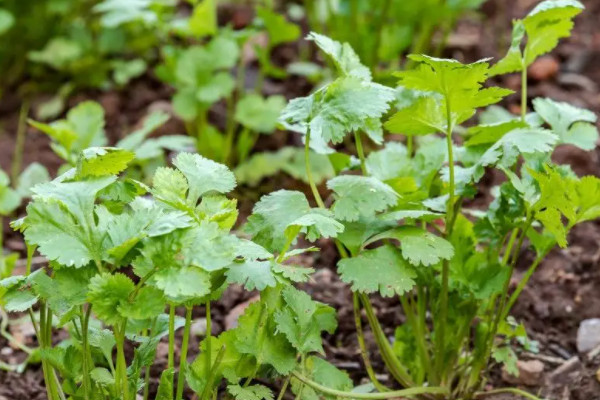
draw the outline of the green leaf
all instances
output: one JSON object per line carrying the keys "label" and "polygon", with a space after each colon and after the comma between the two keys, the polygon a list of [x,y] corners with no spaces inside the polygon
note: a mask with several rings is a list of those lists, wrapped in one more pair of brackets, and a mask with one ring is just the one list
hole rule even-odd
{"label": "green leaf", "polygon": [[50,176],[47,169],[39,163],[35,162],[29,165],[21,174],[19,177],[17,187],[17,191],[21,197],[31,197],[32,193],[31,188],[40,183],[48,182],[50,180]]}
{"label": "green leaf", "polygon": [[335,318],[336,314],[333,308],[312,300],[309,295],[288,285],[283,291],[283,297],[286,303],[286,307],[276,312],[274,316],[278,331],[283,333],[295,349],[302,354],[307,354],[311,352],[318,352],[324,355],[324,350],[322,346],[321,332],[333,333],[337,327],[337,323]]}
{"label": "green leaf", "polygon": [[361,217],[372,217],[378,212],[383,211],[397,203],[399,196],[391,187],[375,178],[351,175],[345,175],[334,178],[327,183],[328,188],[334,191],[335,195],[335,201],[333,208],[335,217],[344,221],[356,221]]}
{"label": "green leaf", "polygon": [[383,149],[370,152],[366,161],[366,165],[369,175],[378,179],[384,181],[408,174],[412,169],[412,168],[406,147],[402,144],[397,142],[388,142]]}
{"label": "green leaf", "polygon": [[38,298],[35,294],[28,290],[18,287],[20,288],[13,288],[6,291],[2,298],[3,307],[6,311],[11,312],[23,312],[30,308],[37,302]]}
{"label": "green leaf", "polygon": [[273,400],[274,398],[272,391],[268,388],[262,385],[255,385],[247,386],[243,387],[239,385],[228,385],[227,389],[230,394],[237,400]]}
{"label": "green leaf", "polygon": [[253,212],[244,228],[245,231],[253,235],[253,240],[265,247],[273,252],[280,251],[289,239],[289,227],[294,226],[304,228],[307,235],[307,239],[313,241],[320,237],[334,237],[343,230],[342,225],[335,221],[327,211],[311,208],[304,194],[296,191],[280,190],[263,197],[254,207]]}
{"label": "green leaf", "polygon": [[584,7],[579,1],[573,0],[547,0],[538,4],[527,16],[523,21],[527,35],[527,43],[525,48],[526,62],[527,66],[531,65],[536,58],[552,50],[557,46],[559,39],[569,36],[573,25],[573,18],[583,11]]}
{"label": "green leaf", "polygon": [[276,128],[278,119],[281,112],[285,107],[286,103],[285,98],[279,95],[272,96],[265,98],[257,94],[248,94],[241,99],[237,104],[234,118],[239,123],[251,130],[265,134],[272,133]]}
{"label": "green leaf", "polygon": [[305,134],[310,130],[311,137],[310,144],[311,148],[318,153],[329,153],[333,151],[328,147],[328,142],[340,143],[348,132],[357,131],[365,132],[375,143],[382,143],[383,132],[380,120],[382,116],[389,108],[389,103],[395,99],[395,91],[389,88],[372,82],[369,69],[361,65],[356,55],[349,45],[336,42],[324,36],[313,33],[308,37],[314,40],[325,52],[333,58],[342,76],[308,97],[293,99],[283,111],[280,118],[282,125],[287,129]]}
{"label": "green leaf", "polygon": [[89,285],[88,300],[93,307],[93,310],[97,317],[109,325],[115,325],[123,320],[124,316],[119,311],[123,304],[127,304],[131,293],[134,289],[135,285],[126,275],[119,273],[112,275],[104,273],[92,278]]}
{"label": "green leaf", "polygon": [[200,197],[209,192],[227,193],[234,189],[236,185],[235,176],[226,166],[205,158],[197,154],[185,153],[181,153],[174,159],[173,163],[183,174],[187,180],[189,188],[188,195],[188,199],[190,203],[195,204]]}
{"label": "green leaf", "polygon": [[256,12],[258,16],[264,24],[269,36],[269,46],[272,48],[282,43],[294,42],[299,38],[301,31],[299,26],[286,20],[284,16],[268,9],[264,7],[259,7]]}
{"label": "green leaf", "polygon": [[358,56],[349,44],[347,43],[342,44],[323,35],[311,31],[307,38],[309,40],[313,40],[321,50],[333,60],[339,72],[343,76],[350,76],[358,78],[362,80],[371,81],[371,72],[366,66],[362,65]]}
{"label": "green leaf", "polygon": [[14,26],[15,19],[12,13],[11,13],[7,10],[3,8],[0,8],[0,36],[7,32],[9,30]]}
{"label": "green leaf", "polygon": [[26,225],[24,233],[27,243],[31,245],[36,244],[40,252],[50,260],[58,261],[62,265],[78,267],[82,267],[92,260],[100,260],[102,256],[102,233],[97,230],[90,219],[93,215],[95,198],[96,194],[114,181],[115,177],[104,177],[78,182],[59,182],[55,181],[38,185],[33,190],[35,194],[35,200],[28,205],[27,210]]}
{"label": "green leaf", "polygon": [[163,371],[160,378],[157,392],[156,396],[156,400],[172,400],[174,391],[173,384],[173,380],[175,372],[173,368],[170,368]]}
{"label": "green leaf", "polygon": [[483,88],[482,85],[486,80],[489,74],[489,66],[487,58],[470,64],[463,64],[455,60],[434,58],[422,55],[409,55],[410,59],[418,63],[417,68],[410,70],[398,72],[394,74],[400,78],[400,84],[407,89],[436,93],[438,96],[428,96],[420,99],[410,107],[399,110],[399,116],[393,116],[389,123],[388,129],[414,135],[419,135],[439,131],[445,134],[447,122],[441,118],[447,115],[447,107],[451,108],[449,115],[453,126],[469,119],[474,115],[475,109],[497,103],[504,97],[514,92],[509,90],[496,87]]}
{"label": "green leaf", "polygon": [[450,260],[454,255],[454,248],[446,239],[420,228],[408,226],[403,226],[382,233],[375,236],[365,243],[365,245],[381,240],[388,239],[395,239],[400,241],[400,247],[403,257],[408,260],[411,264],[417,266],[421,264],[427,266],[438,264],[442,260]]}
{"label": "green leaf", "polygon": [[175,268],[171,267],[158,270],[153,277],[156,286],[163,291],[165,295],[173,299],[180,299],[201,298],[210,293],[211,287],[210,275],[205,271],[199,268],[193,267],[185,267]]}
{"label": "green leaf", "polygon": [[508,373],[514,376],[519,376],[519,370],[517,366],[517,357],[515,353],[510,346],[502,346],[504,347],[494,348],[492,356],[496,362],[503,364],[505,368]]}
{"label": "green leaf", "polygon": [[598,131],[595,125],[597,117],[593,112],[573,106],[567,103],[559,102],[546,98],[537,98],[533,100],[533,105],[536,112],[545,122],[551,126],[552,130],[560,139],[560,143],[567,144],[571,144],[586,150],[593,150],[596,146],[596,142],[598,139]]}
{"label": "green leaf", "polygon": [[230,265],[236,259],[236,246],[239,240],[234,236],[229,234],[220,229],[216,223],[203,221],[200,225],[189,230],[185,234],[182,240],[184,260],[188,264],[197,266],[206,271],[210,272],[220,270]]}
{"label": "green leaf", "polygon": [[83,150],[77,162],[77,170],[76,174],[77,178],[95,177],[118,174],[127,168],[128,163],[134,159],[135,154],[129,151],[117,148],[101,147],[93,147]]}
{"label": "green leaf", "polygon": [[[18,208],[21,203],[21,197],[18,192],[12,189],[7,185],[0,185],[0,216],[6,216],[10,214]],[[0,171],[0,176],[5,174],[1,169]]]}
{"label": "green leaf", "polygon": [[394,295],[401,295],[408,291],[414,286],[416,274],[412,267],[402,258],[400,251],[390,245],[385,245],[374,250],[368,250],[364,251],[355,257],[343,259],[338,262],[338,270],[343,281],[352,285],[352,290],[361,292],[370,293],[379,291],[382,296],[386,297],[390,297]]}
{"label": "green leaf", "polygon": [[508,120],[510,121],[488,124],[478,125],[467,130],[467,134],[469,138],[465,143],[465,146],[492,145],[502,138],[506,134],[517,128],[528,128],[527,124],[519,120]]}
{"label": "green leaf", "polygon": [[273,272],[273,267],[276,263],[272,260],[265,261],[253,260],[246,260],[242,262],[232,264],[228,269],[226,273],[228,282],[244,285],[245,289],[250,291],[255,289],[261,291],[268,287],[272,287],[276,286],[276,281]]}
{"label": "green leaf", "polygon": [[139,290],[134,298],[120,304],[118,308],[119,313],[126,318],[131,319],[149,319],[154,318],[163,313],[166,302],[162,292],[159,290],[150,286],[146,286],[139,289]]}
{"label": "green leaf", "polygon": [[189,27],[192,34],[198,37],[209,36],[215,35],[218,29],[217,16],[217,8],[214,0],[204,0],[195,6],[189,21]]}
{"label": "green leaf", "polygon": [[283,334],[277,333],[276,326],[269,316],[265,305],[261,302],[257,302],[250,305],[239,319],[239,324],[236,330],[236,337],[235,344],[238,351],[243,354],[248,354],[254,356],[258,365],[269,364],[280,374],[285,375],[291,372],[296,364],[296,352]]}
{"label": "green leaf", "polygon": [[82,57],[84,50],[79,42],[65,37],[55,37],[48,40],[43,49],[30,51],[27,53],[28,59],[34,62],[47,65],[59,71],[65,69],[71,64],[78,60]]}

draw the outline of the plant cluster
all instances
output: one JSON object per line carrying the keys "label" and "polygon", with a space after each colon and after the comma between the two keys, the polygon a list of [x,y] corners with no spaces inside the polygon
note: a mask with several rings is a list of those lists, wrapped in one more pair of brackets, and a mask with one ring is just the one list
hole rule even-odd
{"label": "plant cluster", "polygon": [[[528,339],[524,326],[509,316],[511,308],[537,267],[555,246],[567,247],[568,232],[577,224],[600,217],[600,179],[592,176],[578,177],[569,166],[554,164],[551,154],[563,144],[593,151],[599,136],[593,112],[547,98],[534,98],[528,113],[527,67],[570,34],[574,17],[584,9],[577,0],[545,0],[521,20],[514,21],[512,42],[506,57],[491,66],[489,58],[469,64],[418,54],[408,56],[415,68],[394,73],[399,85],[393,88],[377,82],[352,46],[313,32],[308,37],[328,59],[336,75],[312,94],[285,102],[280,96],[262,97],[262,78],[258,78],[254,91],[247,91],[243,51],[265,29],[270,43],[255,48],[263,77],[286,73],[270,63],[270,54],[275,45],[296,40],[300,30],[267,7],[259,9],[256,25],[241,31],[217,27],[215,2],[203,0],[179,26],[183,38],[196,40],[192,46],[169,45],[163,49],[164,62],[156,73],[175,87],[174,110],[188,122],[188,136],[147,137],[167,120],[161,112],[149,115],[138,130],[108,148],[102,108],[95,102],[83,102],[62,119],[48,124],[29,121],[52,139],[52,149],[66,162],[58,177],[51,181],[42,173],[25,171],[15,189],[0,174],[0,215],[10,215],[24,197],[32,196],[24,217],[11,224],[25,235],[28,262],[24,275],[11,276],[16,256],[0,257],[0,303],[7,312],[28,312],[41,347],[30,357],[41,362],[49,400],[148,399],[150,374],[160,340],[168,341],[167,367],[161,372],[156,400],[182,400],[187,387],[203,400],[225,396],[239,400],[274,400],[272,381],[281,381],[278,400],[289,390],[299,399],[335,398],[380,399],[407,397],[421,399],[472,399],[504,391],[535,399],[531,394],[512,388],[484,391],[488,372],[495,360],[515,375],[518,350],[536,352],[537,342]],[[358,343],[369,385],[356,387],[347,374],[326,361],[322,337],[336,331],[336,310],[313,299],[296,286],[309,280],[314,270],[294,264],[294,256],[319,249],[298,244],[331,239],[339,250],[338,275],[351,289]],[[252,182],[279,168],[309,183],[315,207],[301,191],[279,190],[262,197],[237,233],[238,203],[228,196],[237,185],[236,175]],[[211,307],[233,283],[261,295],[243,311],[237,326],[213,337]],[[258,135],[279,128],[301,133],[304,149],[286,148],[246,159]],[[398,297],[406,319],[388,339],[371,302],[373,296]],[[514,91],[485,84],[491,76],[517,72],[522,76],[521,116],[515,116],[497,105]],[[472,206],[481,178],[491,169],[505,177],[491,192],[494,198],[485,210]],[[207,330],[195,360],[187,362],[193,312],[199,309],[206,315]],[[368,325],[392,383],[381,383],[370,359],[364,332]],[[536,255],[514,291],[510,292],[511,277],[526,248]],[[226,101],[227,115],[223,133],[208,119],[208,111],[220,100]],[[31,268],[35,250],[48,259],[48,266],[37,270]],[[69,337],[57,344],[52,340],[54,328],[65,328]],[[175,331],[182,329],[181,352],[177,358]],[[454,7],[472,7],[476,2],[446,2]],[[405,142],[391,140],[387,132],[405,136]],[[166,151],[178,152],[167,167]],[[363,2],[349,1],[339,4],[358,7]],[[242,163],[234,172],[225,165]],[[191,145],[202,154],[187,153]],[[113,18],[127,16],[121,9]]]}

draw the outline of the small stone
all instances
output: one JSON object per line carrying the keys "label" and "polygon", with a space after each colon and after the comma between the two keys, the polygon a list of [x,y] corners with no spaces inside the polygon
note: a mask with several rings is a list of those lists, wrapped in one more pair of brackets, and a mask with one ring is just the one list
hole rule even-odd
{"label": "small stone", "polygon": [[591,319],[587,319],[581,322],[577,334],[577,349],[580,353],[584,353],[592,350],[600,345],[600,318],[595,318]]}
{"label": "small stone", "polygon": [[503,368],[502,375],[504,381],[513,384],[519,384],[529,386],[537,386],[541,383],[545,365],[540,360],[529,360],[527,361],[517,360],[517,367],[519,371],[519,376],[516,377],[508,373]]}
{"label": "small stone", "polygon": [[554,57],[550,56],[544,56],[536,60],[529,68],[528,72],[530,77],[536,80],[540,81],[544,81],[550,79],[554,77],[558,74],[560,68],[558,61]]}
{"label": "small stone", "polygon": [[206,336],[207,324],[206,318],[200,318],[193,322],[190,328],[191,335],[203,337]]}

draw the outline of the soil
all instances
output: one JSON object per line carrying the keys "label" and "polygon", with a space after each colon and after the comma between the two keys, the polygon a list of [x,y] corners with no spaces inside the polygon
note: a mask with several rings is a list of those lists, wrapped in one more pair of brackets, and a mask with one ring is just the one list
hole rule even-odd
{"label": "soil", "polygon": [[[568,249],[553,251],[541,265],[513,309],[512,315],[526,325],[529,336],[540,343],[539,355],[522,353],[518,356],[524,360],[534,358],[544,363],[545,371],[537,386],[525,388],[538,395],[557,400],[600,400],[600,384],[597,378],[600,358],[577,353],[575,341],[579,324],[583,319],[600,317],[600,222],[589,222],[577,227],[570,235]],[[600,29],[600,0],[584,0],[587,10],[577,18],[573,36],[561,42],[557,50],[532,67],[529,85],[530,98],[543,96],[571,103],[600,113]],[[318,243],[323,251],[298,258],[298,262],[318,269],[312,280],[304,288],[316,299],[331,305],[338,310],[339,329],[326,340],[327,359],[349,372],[357,384],[365,379],[356,341],[350,290],[335,275],[337,252],[328,241]],[[471,61],[492,55],[501,56],[509,40],[511,20],[525,14],[537,0],[490,0],[483,6],[482,15],[469,17],[460,23],[455,33],[450,36],[445,56]],[[95,99],[105,107],[107,118],[106,131],[113,142],[130,131],[150,109],[168,110],[171,91],[150,75],[137,80],[122,92],[85,92],[71,99],[70,103],[75,104],[83,99]],[[0,400],[41,400],[46,398],[41,371],[38,365],[31,365],[22,373],[0,371]],[[0,106],[0,167],[9,171],[18,122],[19,100],[7,94]],[[217,334],[228,325],[230,318],[256,295],[232,286],[213,308],[213,333]],[[600,150],[586,152],[564,146],[555,155],[556,161],[570,164],[577,173],[600,176]],[[37,160],[55,173],[61,162],[50,150],[45,136],[28,128],[24,156],[24,166]],[[287,177],[278,176],[256,188],[241,187],[237,193],[244,216],[250,212],[251,205],[260,195],[275,188],[306,188]],[[393,327],[403,320],[398,302],[374,298],[377,313],[388,335],[393,337]],[[264,88],[269,92],[284,94],[289,97],[307,94],[311,87],[304,80],[293,79],[282,82],[268,81]],[[285,144],[299,144],[298,137],[284,133],[279,133],[258,144],[259,149],[275,149]],[[24,359],[24,354],[10,347],[4,338],[0,338],[0,360],[14,365]],[[166,344],[161,342],[151,383],[151,393],[156,390],[158,374],[166,362]],[[228,17],[241,26],[249,20],[248,9],[242,8],[237,12],[227,8]],[[14,233],[7,233],[6,247],[13,251],[23,251],[22,239]],[[159,133],[183,133],[185,127],[173,117]],[[489,387],[509,386],[498,367],[492,371]],[[514,281],[518,281],[533,255],[524,249]],[[508,76],[497,83],[516,90],[520,88],[520,77]],[[220,123],[226,110],[223,105],[215,107],[210,116],[213,122]],[[285,60],[293,59],[295,48],[280,48],[277,57]],[[519,98],[515,95],[507,99],[507,105],[514,113],[519,111]],[[494,176],[486,178],[481,189],[483,197],[496,180]],[[376,357],[373,362],[375,370],[382,372],[381,380],[387,379],[383,365]],[[21,333],[22,340],[26,345],[35,346],[35,336]],[[192,336],[190,346],[190,358],[194,356],[200,337]],[[204,312],[201,308],[196,308],[194,318],[202,318]],[[517,398],[512,396],[497,396],[497,400]],[[370,347],[374,346],[367,330],[367,341]],[[33,99],[33,109],[41,99]],[[11,232],[5,224],[5,232]]]}

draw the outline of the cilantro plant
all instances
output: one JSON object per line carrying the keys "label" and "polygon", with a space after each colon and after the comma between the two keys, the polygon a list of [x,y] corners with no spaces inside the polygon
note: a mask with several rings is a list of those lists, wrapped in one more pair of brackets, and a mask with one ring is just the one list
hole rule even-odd
{"label": "cilantro plant", "polygon": [[[216,3],[212,0],[195,3],[192,15],[180,23],[179,33],[185,42],[195,43],[185,47],[170,45],[163,49],[163,63],[157,69],[158,76],[176,89],[173,101],[174,110],[186,123],[187,133],[196,139],[199,154],[234,166],[245,161],[259,136],[271,134],[276,130],[278,116],[285,105],[285,98],[279,95],[263,96],[262,91],[265,78],[270,77],[281,79],[287,75],[286,71],[273,65],[270,59],[272,50],[278,45],[296,40],[300,34],[299,27],[289,22],[282,16],[266,8],[257,8],[258,19],[255,24],[238,31],[218,27],[216,19]],[[260,64],[253,91],[247,90],[246,73],[248,55],[242,53],[244,48],[246,53],[253,51]],[[216,124],[209,119],[209,111],[222,100],[226,103],[224,121]],[[259,45],[259,35],[268,34],[268,43],[264,46]]]}
{"label": "cilantro plant", "polygon": [[[272,196],[290,198],[298,208],[294,218],[277,222],[277,241],[252,241],[238,237],[230,231],[238,217],[236,201],[225,196],[237,185],[233,173],[225,166],[192,153],[179,153],[173,161],[173,167],[161,167],[156,170],[151,185],[133,184],[123,177],[135,154],[122,148],[90,147],[80,153],[74,166],[52,181],[35,185],[26,216],[11,225],[23,232],[28,249],[28,263],[25,275],[7,277],[0,281],[2,307],[9,312],[29,312],[40,346],[39,352],[49,399],[135,399],[138,393],[147,399],[150,368],[154,362],[158,342],[164,337],[168,338],[168,367],[162,372],[156,399],[182,399],[186,384],[202,399],[213,399],[225,379],[228,393],[235,398],[272,398],[271,389],[258,383],[258,378],[287,377],[300,364],[305,368],[334,368],[313,355],[322,352],[321,333],[335,331],[335,309],[314,301],[305,293],[295,288],[293,283],[306,281],[314,270],[289,263],[290,256],[315,249],[290,249],[299,234],[304,234],[309,241],[337,235],[343,228],[328,211],[311,208],[301,192],[278,192]],[[248,307],[236,328],[212,337],[210,304],[219,299],[229,285],[235,283],[260,292],[260,300]],[[189,364],[187,358],[193,308],[202,305],[206,313],[207,333],[197,358]],[[269,229],[261,202],[251,218],[257,231]],[[31,271],[31,258],[35,249],[49,261],[48,267]],[[66,328],[70,338],[57,345],[52,344],[54,327]],[[181,327],[183,331],[180,356],[176,366],[175,353],[175,331]],[[185,309],[185,319],[176,316],[176,308]],[[133,357],[127,357],[127,348],[133,348]]]}
{"label": "cilantro plant", "polygon": [[[49,123],[45,123],[29,120],[30,125],[52,138],[51,148],[65,163],[62,170],[77,166],[81,152],[93,155],[96,150],[88,150],[89,147],[106,146],[109,141],[104,131],[105,123],[104,109],[97,103],[92,101],[84,101],[67,112],[66,118]],[[116,143],[117,148],[127,150],[132,153],[131,160],[133,165],[127,171],[129,177],[143,180],[151,176],[156,167],[165,164],[165,151],[183,151],[194,147],[194,139],[181,135],[172,135],[153,138],[147,138],[170,118],[167,114],[160,112],[153,112],[145,117],[141,124],[140,128],[128,134]],[[103,157],[112,158],[113,149],[101,150]],[[121,153],[117,152],[114,157],[119,158]]]}
{"label": "cilantro plant", "polygon": [[[378,392],[364,398],[388,398],[400,396],[378,380],[365,345],[361,314],[363,310],[385,366],[396,382],[418,398],[436,398],[469,399],[485,396],[486,373],[493,360],[504,364],[508,372],[517,375],[515,345],[534,352],[537,344],[527,339],[524,327],[508,315],[514,303],[541,261],[556,245],[567,247],[567,233],[577,224],[600,217],[600,179],[592,176],[577,177],[568,165],[555,165],[550,157],[556,147],[567,144],[591,151],[598,138],[595,114],[571,105],[541,98],[533,100],[534,113],[500,119],[461,129],[460,125],[472,119],[478,110],[498,103],[513,91],[483,85],[491,75],[525,68],[539,55],[551,50],[571,30],[573,17],[584,8],[576,1],[543,1],[523,21],[528,37],[524,50],[516,40],[506,59],[491,67],[487,59],[468,64],[420,55],[409,55],[416,68],[396,73],[400,87],[395,90],[373,83],[368,69],[363,66],[350,46],[313,33],[309,36],[333,61],[339,78],[307,97],[292,100],[281,115],[281,123],[304,136],[308,178],[311,174],[309,150],[336,155],[330,145],[342,142],[352,132],[359,163],[348,162],[345,172],[327,182],[328,195],[325,199],[311,178],[311,190],[319,209],[344,225],[336,240],[341,259],[337,265],[340,278],[352,287],[358,341],[367,374]],[[259,222],[250,219],[246,229],[265,244],[281,242],[276,227],[293,209],[302,209],[286,197],[272,195],[260,201],[268,211]],[[407,321],[397,328],[393,344],[385,334],[370,300],[373,295],[398,298]],[[488,169],[497,169],[507,180],[491,191],[495,197],[485,211],[469,208],[469,202],[479,190],[477,184]],[[355,394],[318,381],[301,370],[295,370],[293,379],[325,395],[351,398]],[[531,248],[536,256],[513,293],[509,293],[511,278],[525,248]],[[408,136],[407,145],[393,141],[384,142],[382,118],[387,131]],[[364,137],[383,147],[365,155]],[[536,396],[508,387],[493,392],[511,392],[532,398]],[[397,109],[388,119],[388,110]],[[268,222],[270,229],[259,229]]]}

